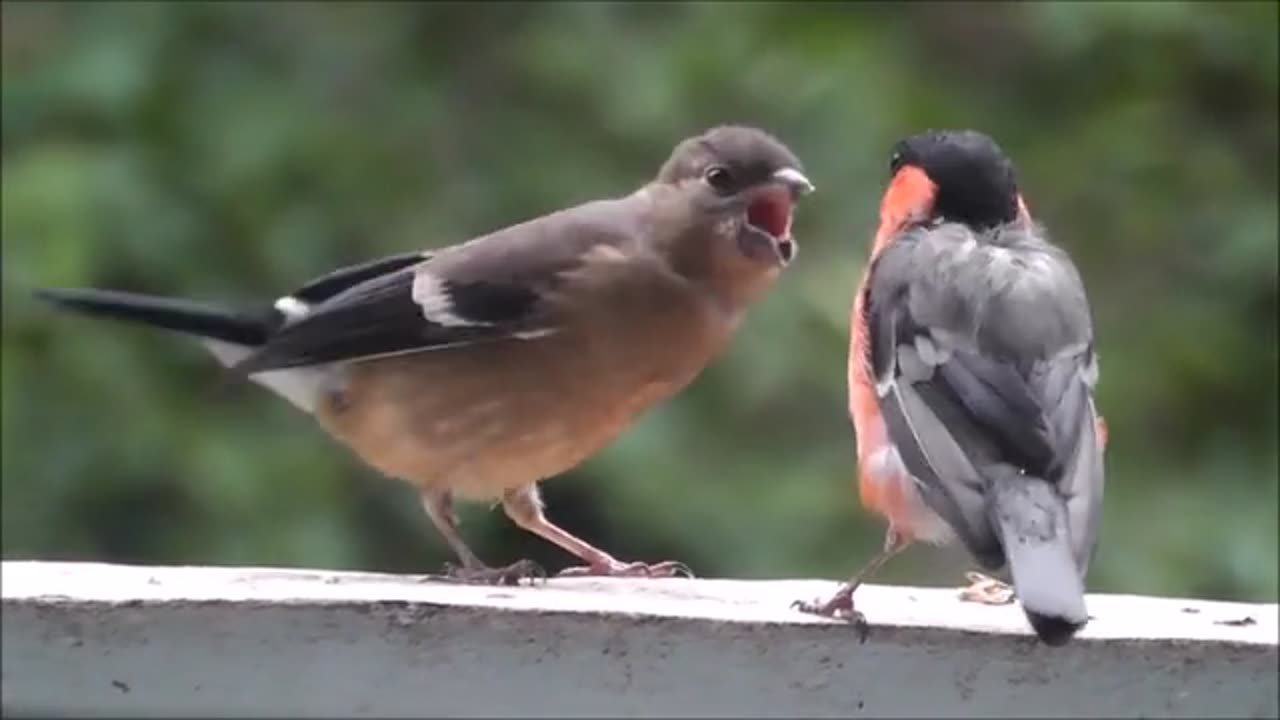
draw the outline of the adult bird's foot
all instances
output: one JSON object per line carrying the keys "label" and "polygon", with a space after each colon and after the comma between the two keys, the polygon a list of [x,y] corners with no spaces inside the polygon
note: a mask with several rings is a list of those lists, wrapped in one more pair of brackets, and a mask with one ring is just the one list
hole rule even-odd
{"label": "adult bird's foot", "polygon": [[971,584],[960,590],[960,599],[964,601],[992,605],[1002,605],[1011,603],[1015,596],[1014,589],[1008,584],[980,573],[971,571],[966,573],[966,578]]}
{"label": "adult bird's foot", "polygon": [[679,577],[694,578],[693,572],[684,564],[677,561],[667,561],[650,564],[642,562],[624,563],[614,561],[610,563],[572,567],[566,569],[557,574],[558,577],[587,577],[596,576],[662,578]]}
{"label": "adult bird's foot", "polygon": [[862,617],[861,613],[855,609],[851,593],[839,592],[826,601],[811,601],[797,600],[792,603],[791,607],[801,612],[836,619],[855,620]]}
{"label": "adult bird's foot", "polygon": [[846,620],[855,626],[859,635],[860,642],[866,642],[869,627],[864,615],[854,607],[853,594],[842,589],[826,601],[811,601],[797,600],[790,604],[792,608],[804,613],[835,619]]}
{"label": "adult bird's foot", "polygon": [[546,571],[538,564],[528,559],[522,559],[507,566],[495,568],[484,566],[470,568],[446,562],[443,579],[462,583],[484,585],[517,585],[522,580],[545,580]]}

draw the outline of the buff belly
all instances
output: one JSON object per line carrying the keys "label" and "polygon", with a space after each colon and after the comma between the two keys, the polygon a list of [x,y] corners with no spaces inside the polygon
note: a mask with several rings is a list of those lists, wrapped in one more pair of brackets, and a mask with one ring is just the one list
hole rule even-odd
{"label": "buff belly", "polygon": [[422,489],[448,490],[465,499],[487,500],[571,469],[615,439],[640,413],[685,386],[701,366],[700,358],[675,360],[658,351],[650,357],[628,357],[628,363],[562,337],[531,341],[509,340],[442,352],[422,352],[352,363],[343,370],[343,378],[319,401],[316,416],[326,430],[380,472],[409,481]]}

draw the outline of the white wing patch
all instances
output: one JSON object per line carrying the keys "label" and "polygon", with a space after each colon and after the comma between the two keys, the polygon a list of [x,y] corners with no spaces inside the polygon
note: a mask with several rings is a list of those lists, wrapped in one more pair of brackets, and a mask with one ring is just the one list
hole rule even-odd
{"label": "white wing patch", "polygon": [[275,301],[274,306],[275,309],[285,315],[288,320],[295,321],[307,315],[310,311],[310,306],[306,303],[292,296],[284,296]]}
{"label": "white wing patch", "polygon": [[918,354],[920,359],[927,365],[936,367],[942,365],[950,359],[951,352],[948,348],[942,347],[931,338],[923,335],[920,335],[915,338],[915,349]]}
{"label": "white wing patch", "polygon": [[557,332],[558,328],[543,328],[513,333],[513,337],[523,340],[532,340],[548,336]]}
{"label": "white wing patch", "polygon": [[[421,307],[424,319],[443,327],[492,327],[495,323],[464,318],[456,314],[452,309],[452,299],[440,279],[430,273],[419,271],[415,276],[412,291],[413,300]],[[507,336],[521,340],[534,340],[554,334],[559,328],[531,328],[526,330],[514,332]],[[436,350],[458,345],[470,344],[475,341],[458,342],[431,348]]]}
{"label": "white wing patch", "polygon": [[413,300],[420,306],[425,319],[435,324],[447,327],[489,326],[493,323],[469,320],[454,313],[452,309],[452,301],[448,292],[441,281],[429,272],[418,271],[415,275],[412,291]]}

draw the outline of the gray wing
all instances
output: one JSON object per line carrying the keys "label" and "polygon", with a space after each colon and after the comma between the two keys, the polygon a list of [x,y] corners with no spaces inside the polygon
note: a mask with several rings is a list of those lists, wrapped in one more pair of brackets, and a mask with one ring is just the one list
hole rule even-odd
{"label": "gray wing", "polygon": [[1094,543],[1102,480],[1100,451],[1095,436],[1092,390],[1096,376],[1090,311],[1078,273],[1066,254],[1038,237],[1033,227],[1005,227],[980,238],[962,225],[950,224],[905,232],[882,252],[872,267],[864,300],[871,358],[881,410],[893,441],[930,507],[948,521],[979,561],[990,568],[1004,564],[1004,553],[990,519],[987,492],[991,476],[1006,467],[1050,481],[1067,501],[1077,562],[1084,568]]}
{"label": "gray wing", "polygon": [[[317,302],[272,334],[267,342],[233,368],[248,375],[271,370],[357,360],[402,353],[438,350],[499,339],[540,337],[556,330],[558,321],[555,295],[568,276],[591,258],[590,249],[599,245],[626,246],[635,237],[629,198],[591,203],[525,222],[474,240],[434,252],[413,263],[370,263],[357,283],[350,284],[351,273],[340,276],[350,286]],[[317,284],[327,290],[336,284],[325,277],[306,286],[313,298]]]}

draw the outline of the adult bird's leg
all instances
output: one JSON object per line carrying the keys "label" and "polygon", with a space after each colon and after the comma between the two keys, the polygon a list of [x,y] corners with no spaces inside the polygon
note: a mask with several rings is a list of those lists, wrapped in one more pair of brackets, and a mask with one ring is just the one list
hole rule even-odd
{"label": "adult bird's leg", "polygon": [[482,584],[518,584],[519,580],[545,576],[545,571],[531,560],[523,559],[504,567],[494,568],[483,563],[462,538],[457,526],[457,519],[453,509],[451,493],[444,491],[426,490],[421,493],[421,499],[425,512],[462,563],[460,567],[450,563],[446,564],[445,576],[449,579]]}
{"label": "adult bird's leg", "polygon": [[839,617],[847,619],[865,627],[866,622],[864,616],[854,608],[853,594],[864,581],[870,577],[888,560],[910,545],[912,541],[891,526],[886,532],[883,549],[851,578],[829,599],[824,602],[795,600],[791,607],[807,613],[828,617]]}
{"label": "adult bird's leg", "polygon": [[530,485],[505,493],[502,502],[504,510],[510,519],[522,529],[537,535],[585,561],[586,566],[569,568],[561,572],[558,576],[603,576],[670,577],[680,575],[692,577],[692,573],[682,562],[668,561],[651,564],[640,562],[624,563],[554,524],[545,517],[536,485]]}

